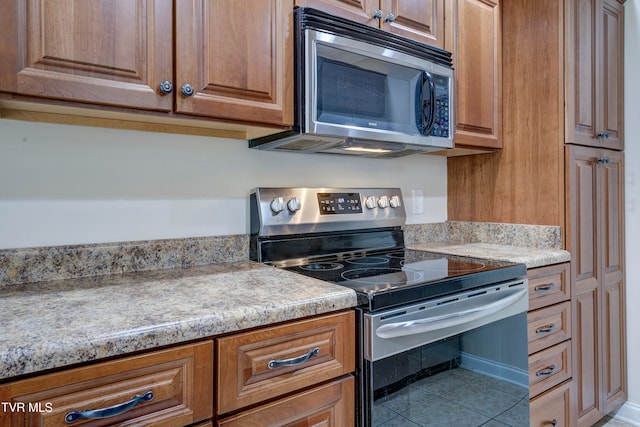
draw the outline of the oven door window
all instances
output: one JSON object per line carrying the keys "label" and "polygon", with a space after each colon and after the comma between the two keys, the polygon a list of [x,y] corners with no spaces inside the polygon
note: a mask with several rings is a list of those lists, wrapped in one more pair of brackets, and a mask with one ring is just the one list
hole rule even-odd
{"label": "oven door window", "polygon": [[529,426],[528,368],[527,360],[526,314],[521,313],[472,330],[372,362],[366,361],[372,387],[370,402],[371,426],[393,425],[448,426],[479,426],[492,420],[513,426]]}

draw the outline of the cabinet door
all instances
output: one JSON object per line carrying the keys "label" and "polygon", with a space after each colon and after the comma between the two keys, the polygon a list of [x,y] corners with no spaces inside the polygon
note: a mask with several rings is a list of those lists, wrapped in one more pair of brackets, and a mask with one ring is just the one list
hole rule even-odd
{"label": "cabinet door", "polygon": [[445,42],[445,21],[444,0],[381,0],[382,17],[380,21],[383,29],[401,36],[440,48],[444,48]]}
{"label": "cabinet door", "polygon": [[500,137],[502,92],[501,70],[502,64],[500,13],[498,1],[457,0],[457,38],[455,55],[456,83],[456,111],[455,118],[456,122],[455,141],[456,147],[471,147],[502,148]]}
{"label": "cabinet door", "polygon": [[600,108],[600,112],[597,130],[605,133],[605,137],[601,139],[601,147],[620,150],[624,149],[623,132],[623,96],[624,92],[623,88],[624,80],[623,74],[624,64],[623,54],[624,48],[624,7],[616,0],[603,0],[602,11],[600,16],[602,37],[598,40],[601,44],[598,64],[601,68],[598,74],[598,82],[596,99]]}
{"label": "cabinet door", "polygon": [[159,89],[161,81],[171,81],[173,74],[173,17],[173,0],[118,0],[6,0],[0,21],[7,43],[0,43],[0,89],[19,94],[47,98],[166,111],[172,108],[173,96],[163,96]]}
{"label": "cabinet door", "polygon": [[619,407],[626,399],[626,389],[624,267],[624,240],[623,153],[586,147],[567,146],[568,191],[570,195],[567,226],[568,240],[568,250],[572,252],[572,260],[574,331],[577,401],[579,425],[591,425],[596,422],[605,414]]}
{"label": "cabinet door", "polygon": [[188,2],[178,2],[176,12],[176,69],[176,112],[236,121],[287,126],[293,123],[293,0],[195,0]]}
{"label": "cabinet door", "polygon": [[597,147],[623,149],[622,131],[623,121],[623,7],[615,0],[571,0],[569,4],[568,72],[567,97],[568,113],[567,122],[567,142]]}
{"label": "cabinet door", "polygon": [[374,18],[375,11],[380,9],[380,0],[295,0],[295,6],[302,7],[311,7],[343,18],[373,26],[379,27],[379,20]]}
{"label": "cabinet door", "polygon": [[602,189],[598,200],[598,204],[602,210],[600,225],[600,252],[602,260],[602,332],[603,358],[602,368],[604,399],[604,414],[616,409],[626,400],[626,366],[625,323],[624,254],[623,226],[624,222],[624,206],[623,187],[624,183],[623,154],[615,151],[604,151],[605,162],[600,165],[599,171],[601,175]]}
{"label": "cabinet door", "polygon": [[600,418],[601,406],[599,395],[600,384],[599,367],[602,363],[600,355],[601,338],[598,333],[601,323],[599,306],[601,299],[601,290],[599,284],[599,270],[597,250],[598,190],[598,179],[597,175],[599,150],[588,148],[567,146],[568,195],[570,199],[567,208],[567,249],[573,254],[571,263],[573,294],[572,303],[574,356],[577,416],[582,419],[596,421]]}

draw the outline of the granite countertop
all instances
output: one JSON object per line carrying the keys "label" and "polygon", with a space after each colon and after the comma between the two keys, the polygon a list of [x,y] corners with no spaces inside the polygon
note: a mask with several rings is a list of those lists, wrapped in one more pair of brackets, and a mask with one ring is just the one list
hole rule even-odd
{"label": "granite countertop", "polygon": [[197,267],[60,280],[0,288],[0,380],[31,373],[162,346],[184,342],[352,307],[357,303],[355,293],[350,289],[248,261]]}
{"label": "granite countertop", "polygon": [[571,257],[570,252],[559,249],[542,249],[518,246],[510,246],[501,244],[477,243],[437,242],[422,242],[407,246],[411,249],[422,250],[454,255],[521,263],[525,264],[527,268],[532,268],[555,264],[570,261]]}

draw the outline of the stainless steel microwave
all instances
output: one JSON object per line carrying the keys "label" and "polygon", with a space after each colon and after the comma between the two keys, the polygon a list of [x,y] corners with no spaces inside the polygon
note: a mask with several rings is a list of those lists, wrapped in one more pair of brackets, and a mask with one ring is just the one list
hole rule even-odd
{"label": "stainless steel microwave", "polygon": [[452,148],[454,127],[453,71],[449,52],[407,39],[369,26],[344,19],[310,8],[300,8],[295,11],[296,32],[295,61],[295,122],[292,130],[248,141],[251,148],[285,151],[359,155],[373,157],[396,157],[423,152]]}

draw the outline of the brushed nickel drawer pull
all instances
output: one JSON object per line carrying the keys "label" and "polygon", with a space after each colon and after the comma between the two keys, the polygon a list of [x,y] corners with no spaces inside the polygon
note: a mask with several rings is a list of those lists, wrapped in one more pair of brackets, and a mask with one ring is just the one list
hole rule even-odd
{"label": "brushed nickel drawer pull", "polygon": [[279,360],[272,360],[268,362],[268,368],[273,369],[282,366],[291,366],[301,364],[309,360],[313,356],[320,354],[320,349],[317,347],[305,354],[301,356],[289,359]]}
{"label": "brushed nickel drawer pull", "polygon": [[542,285],[539,285],[534,288],[535,291],[547,291],[551,290],[555,288],[555,283],[551,282],[550,283]]}
{"label": "brushed nickel drawer pull", "polygon": [[549,367],[542,369],[536,372],[536,376],[548,376],[554,374],[556,369],[555,365],[550,365]]}
{"label": "brushed nickel drawer pull", "polygon": [[65,416],[65,421],[69,424],[81,419],[101,419],[119,415],[132,409],[140,403],[152,400],[154,397],[153,391],[149,391],[143,394],[134,396],[131,400],[105,408],[92,410],[74,411],[68,412]]}
{"label": "brushed nickel drawer pull", "polygon": [[554,331],[555,329],[555,324],[551,324],[544,326],[542,326],[536,329],[536,332],[537,334],[542,333],[549,333]]}

